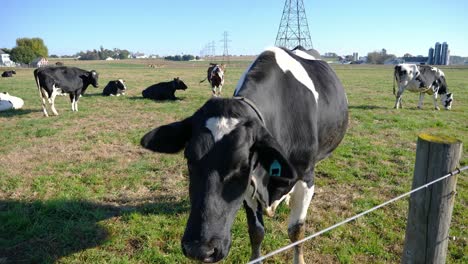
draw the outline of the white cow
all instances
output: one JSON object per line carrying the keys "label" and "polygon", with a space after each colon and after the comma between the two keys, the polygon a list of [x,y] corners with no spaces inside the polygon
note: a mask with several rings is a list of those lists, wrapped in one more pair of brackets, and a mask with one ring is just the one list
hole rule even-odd
{"label": "white cow", "polygon": [[19,109],[23,107],[24,103],[24,102],[21,98],[13,96],[8,93],[2,93],[4,92],[0,93],[0,111],[4,111],[12,109]]}

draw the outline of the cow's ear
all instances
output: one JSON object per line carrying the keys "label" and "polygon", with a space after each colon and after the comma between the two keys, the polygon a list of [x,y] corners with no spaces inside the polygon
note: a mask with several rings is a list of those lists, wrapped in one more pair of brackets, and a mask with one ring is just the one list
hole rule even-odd
{"label": "cow's ear", "polygon": [[268,205],[271,205],[275,201],[279,200],[281,197],[289,192],[297,181],[297,175],[295,170],[285,155],[280,145],[279,144],[266,129],[263,125],[257,124],[254,129],[254,142],[252,149],[257,155],[260,164],[266,172],[268,180],[263,182],[264,185],[267,181],[267,186],[261,186],[267,188],[268,194]]}
{"label": "cow's ear", "polygon": [[165,153],[176,153],[182,150],[191,136],[192,126],[191,122],[192,118],[190,117],[181,121],[172,123],[167,125],[161,126],[147,133],[141,140],[141,145],[145,148],[156,152]]}

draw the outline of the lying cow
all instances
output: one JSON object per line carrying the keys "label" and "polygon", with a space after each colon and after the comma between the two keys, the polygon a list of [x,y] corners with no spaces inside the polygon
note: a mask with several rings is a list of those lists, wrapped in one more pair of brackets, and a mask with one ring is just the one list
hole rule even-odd
{"label": "lying cow", "polygon": [[409,64],[397,64],[394,69],[394,76],[393,93],[395,96],[395,80],[398,85],[398,91],[396,94],[396,100],[394,108],[398,109],[398,108],[402,107],[402,95],[405,90],[408,90],[412,92],[419,92],[420,94],[418,105],[418,109],[422,109],[422,105],[425,93],[433,95],[434,103],[434,107],[437,111],[440,109],[437,104],[437,99],[438,95],[441,95],[441,102],[446,110],[451,110],[453,99],[453,94],[448,92],[445,76],[441,70],[432,66]]}
{"label": "lying cow", "polygon": [[221,96],[222,88],[224,84],[224,77],[225,65],[223,64],[220,65],[216,64],[210,63],[210,66],[207,71],[207,77],[201,81],[199,82],[201,83],[208,79],[209,82],[212,88],[213,97],[214,96]]}
{"label": "lying cow", "polygon": [[24,103],[24,102],[21,98],[13,96],[6,92],[7,93],[2,92],[1,94],[0,92],[0,111],[4,111],[12,109],[19,109],[23,107]]}
{"label": "lying cow", "polygon": [[188,89],[184,82],[177,77],[173,81],[167,82],[162,82],[151,86],[142,91],[142,97],[147,98],[155,100],[176,100],[177,98],[175,95],[175,91],[178,90],[184,90]]}
{"label": "lying cow", "polygon": [[103,95],[106,96],[116,96],[125,95],[127,88],[125,84],[125,81],[121,79],[117,79],[119,80],[109,81],[109,82],[105,87],[103,90]]}
{"label": "lying cow", "polygon": [[16,74],[16,71],[15,70],[11,70],[9,71],[4,71],[1,76],[4,77],[13,77],[13,74]]}
{"label": "lying cow", "polygon": [[[334,71],[326,62],[312,59],[308,56],[297,55],[285,49],[275,47],[261,53],[240,79],[232,99],[212,98],[191,116],[181,121],[159,127],[146,134],[141,141],[142,146],[155,152],[176,153],[185,148],[190,183],[189,190],[191,209],[182,242],[183,253],[188,257],[208,263],[218,261],[227,256],[231,245],[231,228],[237,212],[243,204],[246,213],[252,250],[251,260],[259,257],[261,244],[264,237],[263,211],[271,217],[279,203],[289,194],[291,209],[288,228],[289,239],[294,242],[304,237],[305,221],[308,207],[314,193],[314,174],[315,164],[330,155],[344,137],[348,121],[348,109],[346,96],[342,85]],[[295,263],[304,263],[302,245],[296,245],[294,256]]]}
{"label": "lying cow", "polygon": [[80,97],[85,91],[90,84],[96,88],[99,87],[98,82],[98,74],[95,70],[88,71],[73,67],[61,66],[63,67],[49,67],[39,68],[34,71],[35,80],[42,100],[42,107],[44,116],[48,116],[46,108],[46,98],[49,101],[53,115],[59,115],[55,107],[54,103],[56,95],[60,93],[65,93],[69,95],[72,106],[72,111],[78,111],[78,101]]}

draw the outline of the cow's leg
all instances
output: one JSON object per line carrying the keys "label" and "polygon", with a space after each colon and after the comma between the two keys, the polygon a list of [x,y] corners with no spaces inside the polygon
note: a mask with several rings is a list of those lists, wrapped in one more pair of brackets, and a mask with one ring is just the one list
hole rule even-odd
{"label": "cow's leg", "polygon": [[397,109],[402,108],[402,98],[403,90],[401,89],[399,89],[396,96],[396,100],[394,108]]}
{"label": "cow's leg", "polygon": [[218,88],[218,96],[221,96],[223,86],[221,84]]}
{"label": "cow's leg", "polygon": [[71,93],[70,92],[70,97],[72,112],[78,111],[78,105],[77,107],[78,98],[79,98],[77,94]]}
{"label": "cow's leg", "polygon": [[437,101],[438,95],[436,91],[433,95],[434,105],[435,110],[440,110],[440,107],[439,109]]}
{"label": "cow's leg", "polygon": [[422,109],[422,106],[424,98],[424,93],[421,92],[419,98],[418,107],[417,105],[418,109]]}
{"label": "cow's leg", "polygon": [[42,102],[42,107],[44,116],[48,117],[49,116],[46,108],[46,98],[48,97],[47,93],[44,89],[40,88],[39,91]]}
{"label": "cow's leg", "polygon": [[[314,193],[314,187],[313,182],[309,187],[306,182],[298,181],[295,185],[292,193],[291,194],[290,203],[291,209],[288,226],[288,234],[291,241],[295,242],[304,238],[305,228],[305,220],[307,215],[307,211],[312,198]],[[293,263],[298,264],[304,264],[303,249],[303,245],[301,244],[294,247],[294,259]]]}
{"label": "cow's leg", "polygon": [[256,205],[251,208],[252,204],[249,205],[248,203],[244,201],[244,206],[246,213],[248,225],[248,229],[251,246],[251,256],[250,260],[253,260],[261,256],[261,244],[264,238],[265,231],[264,230],[264,224],[263,220],[262,211],[257,201],[253,201]]}
{"label": "cow's leg", "polygon": [[54,115],[57,116],[58,116],[58,113],[55,107],[55,99],[58,93],[59,94],[60,89],[55,87],[55,85],[53,85],[51,97],[50,95],[50,101],[49,101],[51,105],[51,109]]}
{"label": "cow's leg", "polygon": [[214,85],[212,88],[212,96],[216,97],[217,96],[216,92],[216,88]]}

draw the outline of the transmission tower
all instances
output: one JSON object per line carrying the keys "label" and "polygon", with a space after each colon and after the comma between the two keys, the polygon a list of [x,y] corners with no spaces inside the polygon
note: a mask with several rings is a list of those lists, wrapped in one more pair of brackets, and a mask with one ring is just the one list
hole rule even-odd
{"label": "transmission tower", "polygon": [[228,37],[229,35],[227,31],[224,31],[223,35],[223,39],[220,41],[223,42],[223,48],[224,46],[223,55],[223,62],[229,63],[229,54],[228,49],[229,45],[228,43],[232,41],[228,39]]}
{"label": "transmission tower", "polygon": [[275,44],[276,46],[280,46],[292,49],[299,45],[303,46],[304,48],[309,49],[313,48],[312,42],[309,31],[303,0],[286,0],[285,3],[281,20]]}

